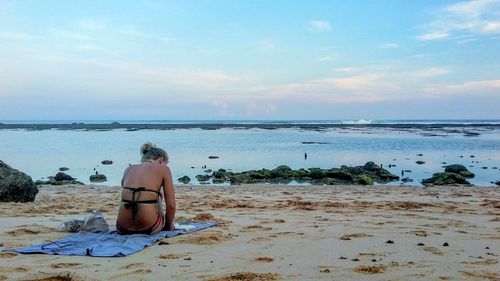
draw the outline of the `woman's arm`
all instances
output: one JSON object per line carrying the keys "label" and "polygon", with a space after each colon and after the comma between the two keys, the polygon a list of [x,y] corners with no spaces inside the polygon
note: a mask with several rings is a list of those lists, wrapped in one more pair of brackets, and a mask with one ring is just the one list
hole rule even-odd
{"label": "woman's arm", "polygon": [[164,171],[163,186],[163,192],[164,190],[166,208],[165,215],[166,220],[165,227],[168,230],[174,230],[174,220],[176,208],[175,193],[174,188],[173,181],[170,168],[167,165]]}

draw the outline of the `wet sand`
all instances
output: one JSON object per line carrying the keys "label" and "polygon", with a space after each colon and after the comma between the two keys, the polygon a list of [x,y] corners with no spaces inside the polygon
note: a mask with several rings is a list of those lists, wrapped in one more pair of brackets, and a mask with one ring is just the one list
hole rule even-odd
{"label": "wet sand", "polygon": [[[187,220],[199,221],[215,219],[219,222],[218,226],[188,235],[167,239],[134,255],[120,258],[106,258],[40,255],[24,255],[6,252],[0,253],[0,280],[278,280],[405,280],[500,280],[498,259],[500,244],[500,189],[496,187],[440,187],[426,188],[383,186],[318,186],[296,187],[273,185],[248,185],[228,187],[177,187],[178,221]],[[64,220],[83,217],[93,209],[100,209],[113,229],[118,207],[120,189],[116,187],[74,186],[43,186],[34,203],[0,203],[0,248],[20,247],[57,239],[68,234],[53,230]]]}

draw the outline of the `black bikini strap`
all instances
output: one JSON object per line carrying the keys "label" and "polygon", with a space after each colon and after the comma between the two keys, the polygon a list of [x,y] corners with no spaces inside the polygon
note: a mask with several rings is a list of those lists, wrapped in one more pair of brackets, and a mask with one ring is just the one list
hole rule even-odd
{"label": "black bikini strap", "polygon": [[[160,193],[156,191],[152,190],[149,190],[144,187],[135,188],[123,187],[123,189],[127,189],[132,191],[132,200],[121,199],[127,209],[130,208],[132,209],[132,221],[134,221],[138,211],[138,205],[136,205],[140,203],[149,204],[155,204],[159,202],[156,200],[147,200],[139,201],[141,191],[145,191],[154,192],[160,195]],[[135,195],[138,194],[137,196]]]}

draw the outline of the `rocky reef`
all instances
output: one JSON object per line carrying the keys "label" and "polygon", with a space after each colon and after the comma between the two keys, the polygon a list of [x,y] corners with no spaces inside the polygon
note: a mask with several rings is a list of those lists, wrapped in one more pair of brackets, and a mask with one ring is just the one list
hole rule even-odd
{"label": "rocky reef", "polygon": [[49,179],[45,181],[41,180],[37,180],[36,183],[38,185],[63,185],[72,184],[77,185],[81,185],[85,184],[81,182],[76,180],[76,179],[69,175],[63,172],[58,172],[55,176],[51,176],[47,177]]}
{"label": "rocky reef", "polygon": [[[288,183],[292,181],[296,181],[300,183],[323,184],[329,185],[346,184],[373,185],[374,182],[381,183],[387,183],[395,180],[399,180],[399,176],[393,174],[371,161],[362,166],[346,166],[344,165],[339,168],[321,169],[323,168],[314,168],[294,170],[284,164],[273,169],[250,170],[241,172],[233,172],[222,169],[206,174],[201,174],[196,176],[197,180],[202,183],[210,183],[210,181],[215,184],[228,183],[233,185],[238,184],[267,183]],[[183,177],[178,179],[181,182]]]}
{"label": "rocky reef", "polygon": [[436,173],[430,178],[422,180],[422,184],[426,186],[431,186],[433,185],[442,186],[471,185],[467,178],[473,178],[475,175],[471,172],[464,166],[459,164],[454,164],[445,167],[445,172]]}

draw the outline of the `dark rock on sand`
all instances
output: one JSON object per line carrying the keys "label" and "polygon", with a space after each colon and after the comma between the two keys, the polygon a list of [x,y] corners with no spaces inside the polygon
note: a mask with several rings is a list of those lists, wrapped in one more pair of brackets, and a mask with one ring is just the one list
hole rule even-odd
{"label": "dark rock on sand", "polygon": [[188,184],[191,180],[189,176],[185,175],[183,176],[179,178],[178,177],[178,181],[183,183],[184,184]]}
{"label": "dark rock on sand", "polygon": [[451,185],[469,184],[471,183],[466,180],[466,178],[459,174],[446,172],[442,172],[444,173],[436,173],[430,178],[422,180],[422,184],[427,185],[425,186],[432,185],[444,186]]}
{"label": "dark rock on sand", "polygon": [[209,159],[217,159],[220,157],[218,156],[214,156],[212,155],[207,158]]}
{"label": "dark rock on sand", "polygon": [[104,165],[109,165],[113,164],[113,161],[109,160],[104,160],[100,162]]}
{"label": "dark rock on sand", "polygon": [[415,162],[416,164],[420,165],[425,164],[425,161],[419,160]]}
{"label": "dark rock on sand", "polygon": [[5,202],[25,202],[34,201],[37,193],[38,193],[38,189],[36,185],[33,181],[31,177],[24,173],[16,169],[11,168],[9,165],[0,160],[0,201]]}
{"label": "dark rock on sand", "polygon": [[500,181],[496,181],[495,184],[499,186],[500,186]]}
{"label": "dark rock on sand", "polygon": [[474,178],[475,175],[467,169],[464,165],[458,164],[452,164],[454,165],[450,165],[445,168],[445,172],[458,174],[464,177],[469,178]]}
{"label": "dark rock on sand", "polygon": [[66,171],[70,169],[66,167],[65,167],[61,167],[60,166],[59,171]]}
{"label": "dark rock on sand", "polygon": [[91,183],[92,182],[103,182],[107,181],[107,177],[105,175],[101,174],[94,174],[96,175],[91,175],[89,179]]}
{"label": "dark rock on sand", "polygon": [[69,181],[74,180],[74,178],[67,174],[63,172],[59,172],[55,175],[54,179],[57,181]]}

